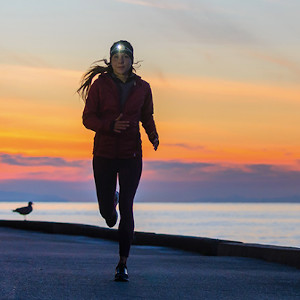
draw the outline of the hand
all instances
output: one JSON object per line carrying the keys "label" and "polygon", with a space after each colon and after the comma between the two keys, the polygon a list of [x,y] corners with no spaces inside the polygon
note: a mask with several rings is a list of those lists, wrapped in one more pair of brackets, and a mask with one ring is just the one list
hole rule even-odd
{"label": "hand", "polygon": [[117,133],[120,133],[125,130],[129,127],[129,121],[120,121],[121,117],[122,119],[123,114],[122,113],[116,118],[118,119],[115,119],[113,131]]}
{"label": "hand", "polygon": [[159,142],[158,138],[154,138],[156,139],[152,142],[155,152],[157,150],[159,143]]}

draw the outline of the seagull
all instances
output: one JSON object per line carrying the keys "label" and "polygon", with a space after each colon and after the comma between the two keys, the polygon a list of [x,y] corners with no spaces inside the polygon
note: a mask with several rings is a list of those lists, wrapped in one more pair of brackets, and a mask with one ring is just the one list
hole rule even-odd
{"label": "seagull", "polygon": [[17,212],[22,215],[24,215],[24,219],[26,222],[26,215],[32,212],[33,209],[32,206],[33,203],[32,202],[28,202],[28,206],[15,209],[14,211],[13,209],[13,212]]}

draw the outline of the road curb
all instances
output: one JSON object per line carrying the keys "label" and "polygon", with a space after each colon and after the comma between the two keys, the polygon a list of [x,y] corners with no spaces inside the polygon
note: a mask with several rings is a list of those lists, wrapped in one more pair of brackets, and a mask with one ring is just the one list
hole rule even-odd
{"label": "road curb", "polygon": [[[252,244],[233,241],[187,236],[160,234],[145,232],[135,232],[134,240],[133,244],[138,245],[146,245],[170,247],[199,253],[203,255],[214,256],[233,256],[254,258],[277,263],[289,265],[300,269],[300,248],[275,246],[270,245]],[[58,234],[76,235],[107,239],[117,241],[118,239],[118,233],[116,229],[109,229],[90,225],[69,223],[31,221],[0,220],[0,226],[26,230],[38,231],[47,233]]]}

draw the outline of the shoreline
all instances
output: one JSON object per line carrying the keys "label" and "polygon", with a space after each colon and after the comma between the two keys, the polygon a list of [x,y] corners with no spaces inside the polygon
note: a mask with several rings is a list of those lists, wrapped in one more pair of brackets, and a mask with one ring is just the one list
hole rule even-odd
{"label": "shoreline", "polygon": [[[188,236],[165,234],[159,234],[148,232],[135,231],[133,245],[139,245],[160,246],[174,248],[197,253],[209,256],[230,256],[254,258],[264,260],[270,262],[288,265],[300,269],[300,248],[247,243],[235,241]],[[106,239],[116,241],[118,240],[117,230],[90,225],[71,223],[31,221],[0,220],[0,226],[18,229],[42,232],[52,234],[60,234],[86,236],[96,238]]]}

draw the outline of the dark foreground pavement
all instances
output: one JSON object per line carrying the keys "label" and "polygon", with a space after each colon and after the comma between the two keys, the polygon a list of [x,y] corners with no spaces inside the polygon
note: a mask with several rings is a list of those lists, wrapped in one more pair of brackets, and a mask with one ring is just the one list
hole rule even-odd
{"label": "dark foreground pavement", "polygon": [[0,227],[0,299],[114,299],[253,299],[300,299],[300,273],[298,269],[282,265],[249,258],[204,256],[197,254],[163,247],[143,246],[133,246],[128,263],[130,283],[113,282],[114,269],[118,259],[118,246],[116,242],[87,237],[40,233]]}

